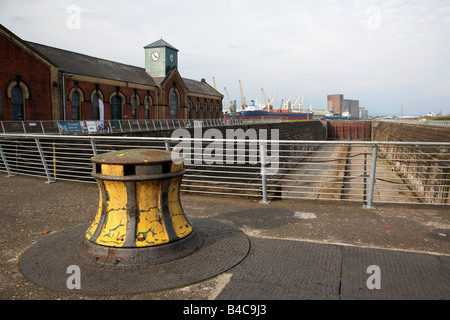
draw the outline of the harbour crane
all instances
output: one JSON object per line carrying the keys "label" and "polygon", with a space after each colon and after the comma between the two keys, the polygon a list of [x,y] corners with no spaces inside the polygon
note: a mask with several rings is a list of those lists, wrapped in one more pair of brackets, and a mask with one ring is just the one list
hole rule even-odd
{"label": "harbour crane", "polygon": [[284,110],[288,110],[289,103],[291,98],[293,94],[292,92],[291,94],[286,102],[284,102]]}
{"label": "harbour crane", "polygon": [[263,88],[261,88],[264,100],[266,104],[268,112],[269,111],[271,110],[272,101],[273,102],[278,92],[276,92],[272,99],[269,101],[266,96],[264,91]]}
{"label": "harbour crane", "polygon": [[268,99],[267,99],[264,91],[262,87],[261,89],[262,93],[265,104],[268,106],[268,101],[269,103]]}
{"label": "harbour crane", "polygon": [[242,109],[245,109],[247,105],[246,102],[242,87],[241,82],[239,79],[240,92],[241,96],[241,103]]}
{"label": "harbour crane", "polygon": [[300,94],[296,101],[292,104],[292,111],[294,111],[295,106],[300,99],[301,95],[302,94]]}
{"label": "harbour crane", "polygon": [[224,90],[227,98],[229,102],[229,108],[232,113],[234,113],[235,112],[233,104],[231,100],[227,91],[226,87],[224,87]]}
{"label": "harbour crane", "polygon": [[[301,95],[302,96],[301,93],[295,102],[294,102],[292,106],[292,110],[294,111],[294,108],[297,103],[300,99]],[[299,110],[298,112],[302,111],[301,110],[301,107],[303,100],[305,96],[305,94],[304,92],[303,97],[299,105]]]}
{"label": "harbour crane", "polygon": [[301,108],[304,98],[306,94],[305,92],[303,95],[303,97],[299,105],[299,111],[297,112],[301,112]]}

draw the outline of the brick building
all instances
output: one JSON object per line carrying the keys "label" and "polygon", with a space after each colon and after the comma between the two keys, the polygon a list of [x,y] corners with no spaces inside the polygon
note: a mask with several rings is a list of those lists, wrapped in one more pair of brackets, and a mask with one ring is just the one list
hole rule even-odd
{"label": "brick building", "polygon": [[332,95],[328,95],[327,98],[327,110],[332,113],[335,114],[339,115],[342,113],[343,103],[343,95],[341,94],[334,94]]}
{"label": "brick building", "polygon": [[342,116],[344,113],[348,113],[352,119],[359,119],[359,100],[354,100],[344,99],[343,94],[334,94],[332,95],[327,95],[327,110],[335,116]]}
{"label": "brick building", "polygon": [[[145,53],[145,68],[141,68],[26,41],[21,39],[0,24],[0,120],[99,120],[102,108],[104,120],[140,119],[208,119],[221,118],[223,96],[203,79],[199,81],[183,78],[178,71],[178,50],[161,39],[144,47]],[[104,108],[99,107],[102,103]]]}

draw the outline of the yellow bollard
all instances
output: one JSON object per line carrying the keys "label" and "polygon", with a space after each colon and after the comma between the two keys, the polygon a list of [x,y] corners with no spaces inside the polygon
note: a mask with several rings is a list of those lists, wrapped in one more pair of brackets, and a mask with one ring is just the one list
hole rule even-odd
{"label": "yellow bollard", "polygon": [[106,153],[92,157],[93,167],[92,175],[97,181],[100,192],[100,198],[98,212],[93,222],[86,231],[86,238],[82,246],[82,253],[90,259],[100,263],[130,265],[153,264],[167,262],[187,255],[197,250],[201,244],[201,240],[184,214],[180,200],[180,186],[184,172],[183,163],[175,164],[171,158],[171,152],[149,149],[133,149]]}

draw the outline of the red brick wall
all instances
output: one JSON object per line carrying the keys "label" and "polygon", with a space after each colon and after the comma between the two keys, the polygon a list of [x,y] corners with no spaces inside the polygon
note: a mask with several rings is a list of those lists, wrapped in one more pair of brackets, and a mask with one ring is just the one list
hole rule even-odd
{"label": "red brick wall", "polygon": [[[80,102],[81,112],[81,120],[89,120],[93,119],[93,103],[91,100],[91,95],[96,89],[96,84],[89,82],[77,82],[77,86],[82,92],[84,96],[84,102]],[[116,86],[107,85],[99,83],[98,86],[98,90],[103,94],[104,112],[104,120],[111,120],[111,109],[110,96],[117,91]],[[126,101],[122,101],[122,119],[127,120],[132,120],[132,107],[131,100],[135,92],[135,88],[119,87],[119,92],[125,96]],[[147,95],[147,90],[141,89],[136,89],[136,93],[139,97],[137,107],[137,119],[145,119],[145,98]],[[70,90],[76,85],[76,81],[72,80],[66,80],[66,112],[67,120],[72,120]],[[154,91],[150,91],[150,93],[152,103],[150,106],[150,119],[155,119],[155,105],[156,103]]]}
{"label": "red brick wall", "polygon": [[25,113],[25,120],[52,120],[51,94],[51,90],[57,90],[57,88],[53,88],[50,82],[50,68],[25,50],[12,42],[0,34],[0,64],[1,68],[0,75],[0,86],[3,103],[3,116],[0,115],[0,120],[12,120],[12,114],[11,99],[7,97],[7,88],[12,81],[16,81],[16,76],[19,76],[21,80],[28,88],[30,94],[29,99],[25,99],[24,109]]}

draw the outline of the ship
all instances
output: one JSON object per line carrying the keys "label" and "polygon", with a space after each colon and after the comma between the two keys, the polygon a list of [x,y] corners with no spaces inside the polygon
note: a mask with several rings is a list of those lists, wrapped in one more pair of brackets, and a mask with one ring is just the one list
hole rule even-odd
{"label": "ship", "polygon": [[349,112],[344,112],[340,115],[337,114],[335,115],[331,113],[327,113],[325,116],[325,119],[328,120],[351,120],[351,117]]}
{"label": "ship", "polygon": [[293,110],[281,109],[271,109],[267,110],[267,107],[264,105],[255,106],[253,103],[240,112],[243,119],[248,120],[266,120],[264,119],[272,120],[280,120],[284,121],[289,120],[309,120],[313,118],[313,111],[303,112]]}
{"label": "ship", "polygon": [[263,109],[257,110],[259,109],[251,109],[247,108],[242,111],[241,115],[244,120],[280,120],[284,121],[289,120],[311,120],[313,117],[313,112],[295,112],[284,110],[272,110],[268,111]]}

